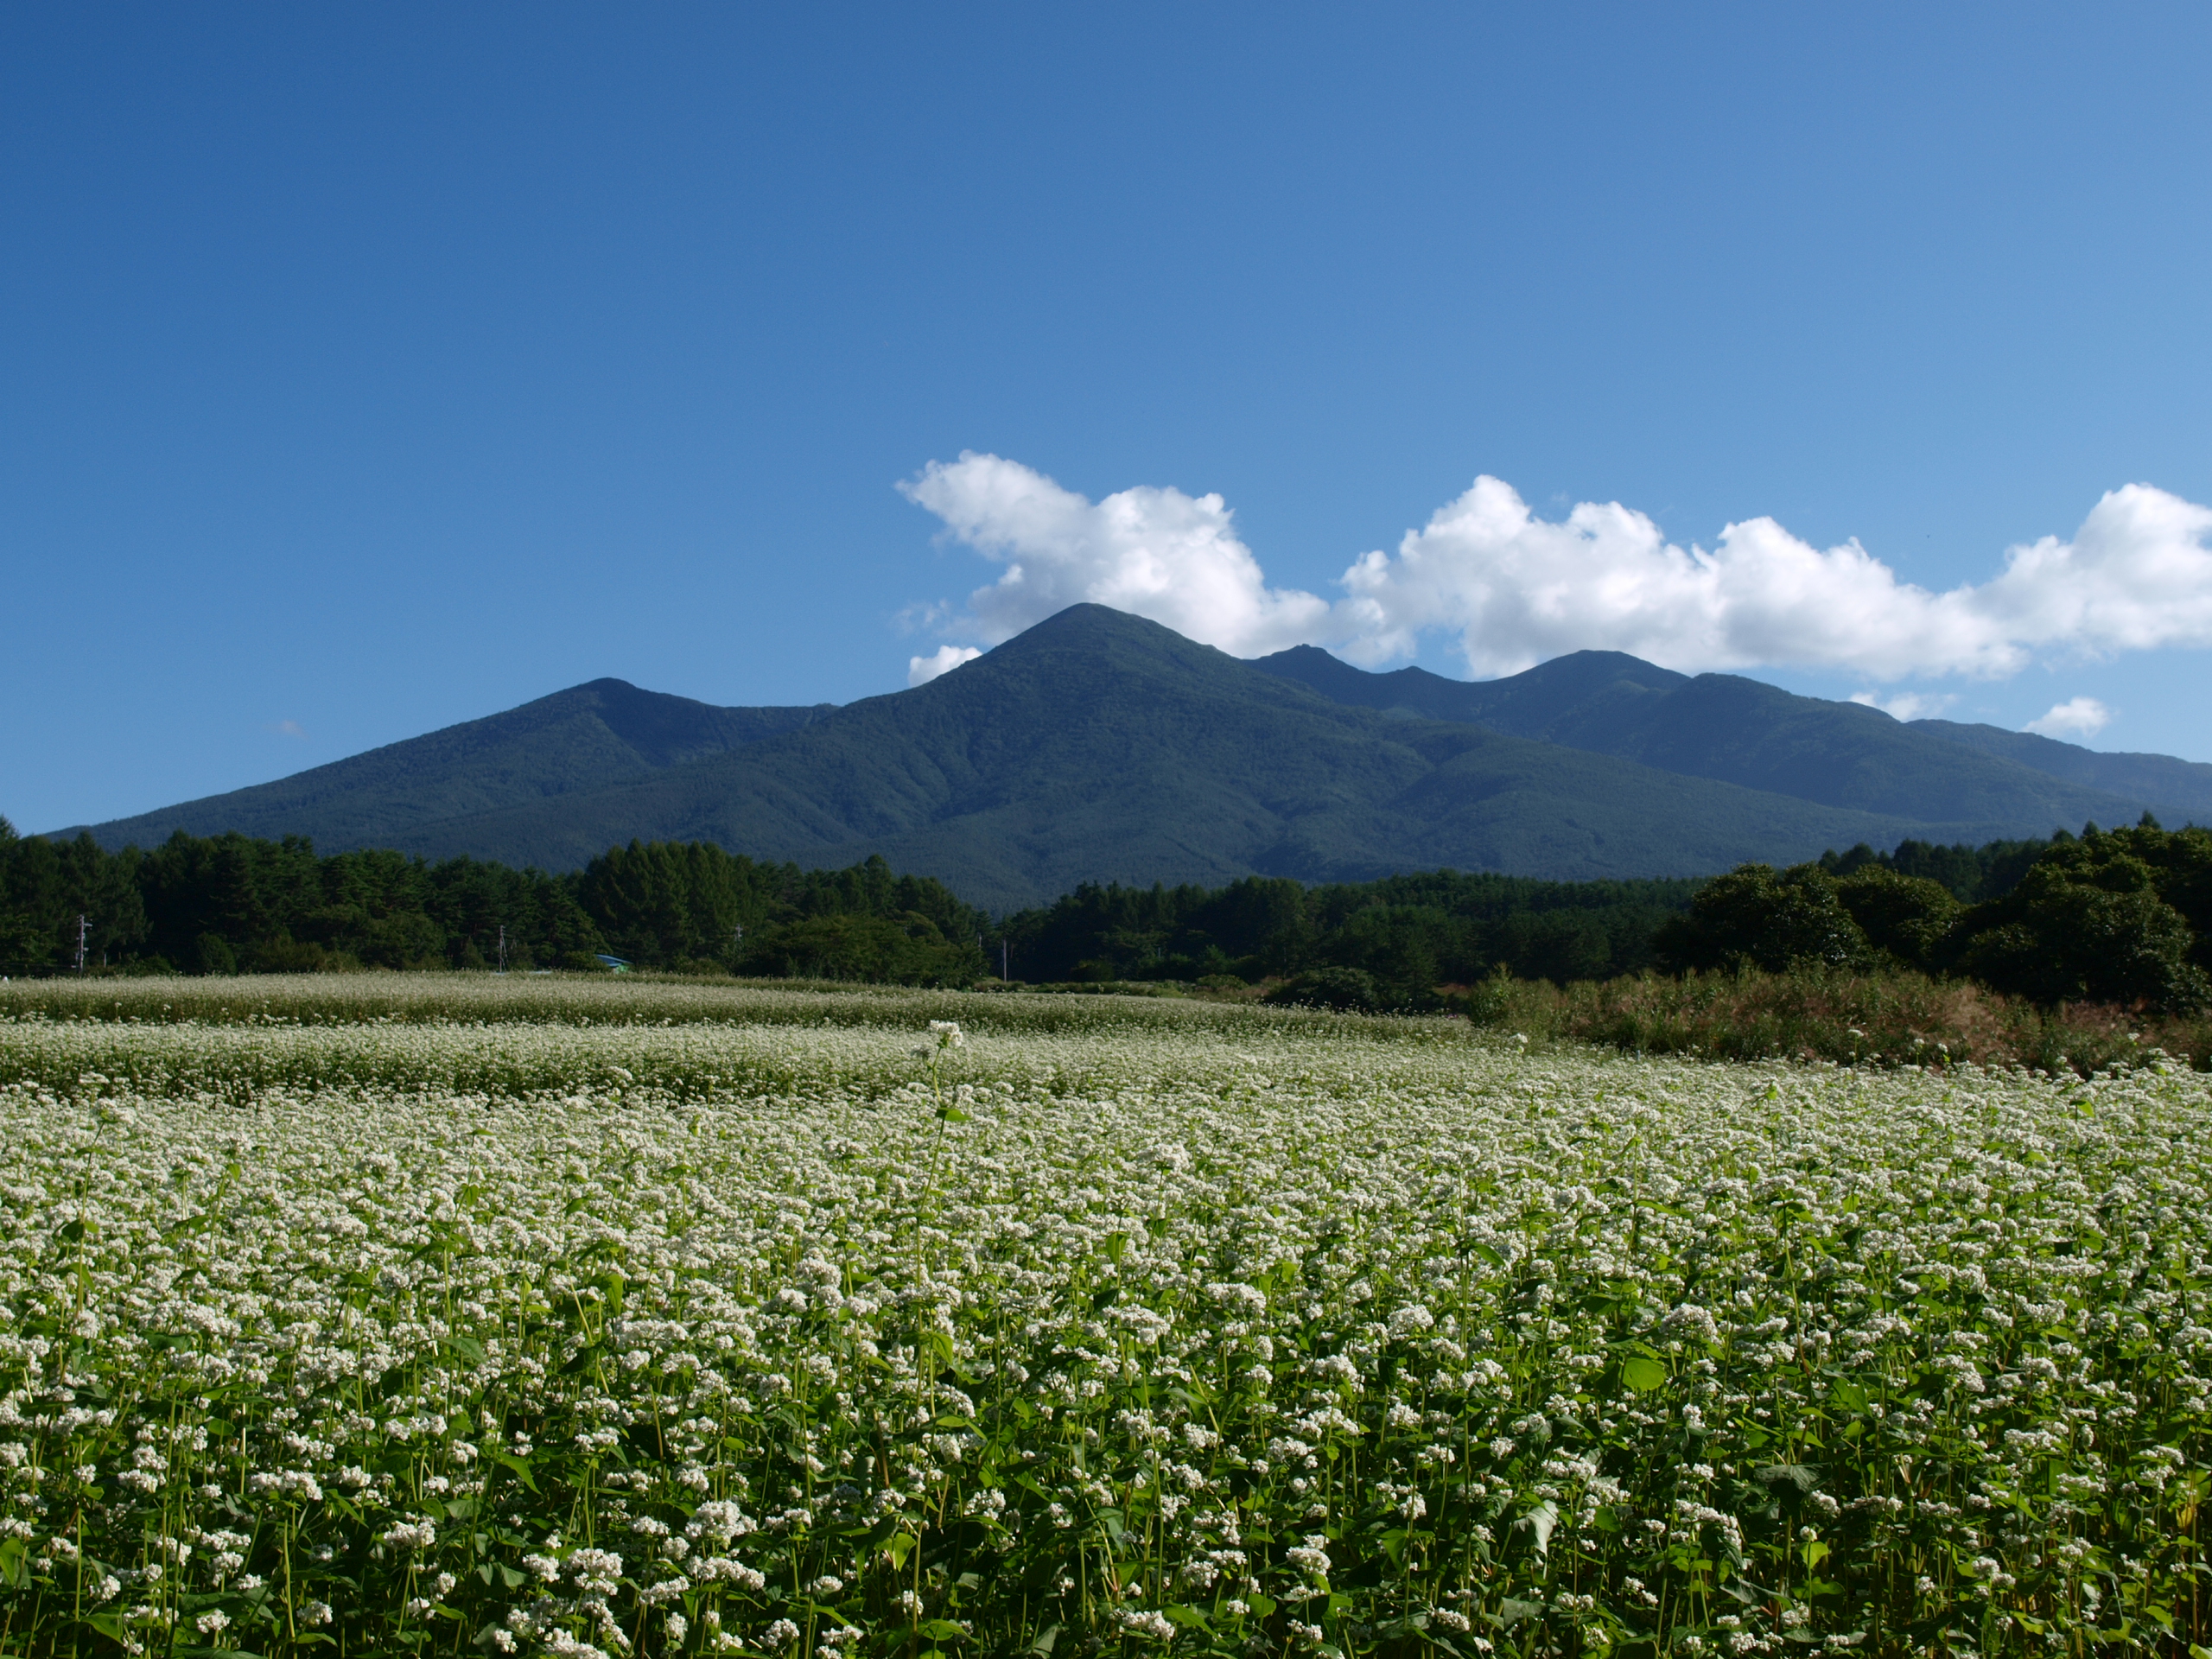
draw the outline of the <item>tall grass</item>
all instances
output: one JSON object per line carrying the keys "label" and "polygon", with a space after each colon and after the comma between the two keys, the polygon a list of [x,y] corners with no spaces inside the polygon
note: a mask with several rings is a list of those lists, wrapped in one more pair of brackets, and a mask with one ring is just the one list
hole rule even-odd
{"label": "tall grass", "polygon": [[1782,1058],[1858,1065],[1942,1066],[1963,1063],[2089,1075],[2115,1064],[2140,1065],[2164,1057],[2203,1069],[2212,1066],[2212,1017],[2156,1015],[2105,1005],[2064,1004],[2047,1008],[1965,982],[1937,980],[1915,972],[1764,974],[1689,974],[1679,979],[1651,975],[1558,988],[1545,982],[1494,980],[1471,988],[1458,1004],[1478,1026],[1510,1030],[1535,1039],[1596,1042],[1640,1053],[1696,1055],[1731,1060]]}

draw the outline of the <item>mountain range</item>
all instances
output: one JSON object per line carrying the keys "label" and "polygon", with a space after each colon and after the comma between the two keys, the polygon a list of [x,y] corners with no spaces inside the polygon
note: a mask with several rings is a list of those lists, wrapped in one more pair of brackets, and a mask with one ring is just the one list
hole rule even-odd
{"label": "mountain range", "polygon": [[1459,683],[1416,669],[1369,674],[1309,646],[1245,662],[1119,611],[1080,604],[924,686],[843,706],[723,709],[606,679],[274,782],[89,828],[103,846],[150,845],[175,831],[309,836],[322,850],[371,845],[565,869],[630,839],[709,840],[754,857],[843,865],[876,853],[996,910],[1046,900],[1084,880],[1218,884],[1250,873],[1341,880],[1445,866],[1567,879],[1708,874],[1750,859],[1785,863],[1859,842],[1983,841],[2157,814],[2167,823],[2212,822],[2212,766],[2158,756],[2108,755],[1994,728],[1894,720],[1875,709],[1796,696],[1738,676],[1683,676],[1616,652],[1579,652],[1497,682]]}

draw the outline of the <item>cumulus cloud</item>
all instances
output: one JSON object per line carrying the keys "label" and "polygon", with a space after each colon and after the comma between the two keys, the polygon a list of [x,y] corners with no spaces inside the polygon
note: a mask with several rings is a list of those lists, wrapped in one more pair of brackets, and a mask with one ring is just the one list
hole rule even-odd
{"label": "cumulus cloud", "polygon": [[302,726],[293,720],[284,719],[270,725],[267,729],[278,734],[297,739],[304,740],[308,735]]}
{"label": "cumulus cloud", "polygon": [[928,657],[918,656],[909,658],[908,683],[910,688],[925,683],[983,654],[979,648],[947,644]]}
{"label": "cumulus cloud", "polygon": [[1863,690],[1851,695],[1847,701],[1881,710],[1901,722],[1932,716],[1942,712],[1957,700],[1954,695],[1904,692],[1884,697],[1872,691]]}
{"label": "cumulus cloud", "polygon": [[2043,647],[2092,656],[2163,645],[2212,645],[2212,512],[2150,486],[2133,484],[2103,497],[2070,543],[2050,537],[2007,551],[2004,571],[1988,582],[1936,593],[1908,582],[1854,541],[1819,550],[1767,517],[1726,526],[1713,549],[1669,543],[1649,517],[1617,504],[1581,504],[1557,524],[1537,518],[1508,484],[1488,476],[1402,540],[1395,557],[1371,551],[1346,571],[1344,640],[1356,659],[1372,663],[1412,653],[1417,636],[1432,630],[1452,632],[1477,675],[1508,674],[1571,650],[1615,648],[1688,672],[1774,664],[1854,671],[1883,680],[1914,674],[2002,677],[2019,670]]}
{"label": "cumulus cloud", "polygon": [[2035,721],[2028,722],[2024,730],[2053,738],[2088,738],[2107,726],[2112,717],[2111,710],[2098,699],[2083,695],[2057,704]]}
{"label": "cumulus cloud", "polygon": [[1192,498],[1174,488],[1133,487],[1094,502],[1025,466],[997,456],[969,452],[952,464],[932,462],[899,490],[944,521],[949,534],[1007,568],[997,582],[971,594],[969,603],[976,635],[995,645],[1072,604],[1090,601],[1149,618],[1192,639],[1248,658],[1306,641],[1325,632],[1332,607],[1316,594],[1268,588],[1258,561],[1236,533],[1230,512],[1218,493]]}
{"label": "cumulus cloud", "polygon": [[2069,541],[2053,537],[2009,550],[1993,578],[1936,593],[1906,581],[1856,542],[1815,549],[1768,517],[1726,525],[1712,549],[1669,542],[1649,517],[1618,503],[1582,503],[1556,522],[1537,517],[1509,484],[1487,475],[1401,540],[1395,553],[1369,551],[1344,570],[1340,601],[1269,585],[1221,496],[1141,486],[1093,502],[1014,461],[969,452],[950,465],[934,462],[899,488],[943,520],[948,535],[1007,568],[997,581],[972,593],[963,622],[940,629],[995,643],[1079,601],[1132,611],[1242,657],[1313,642],[1370,667],[1414,654],[1424,635],[1449,635],[1476,676],[1506,675],[1576,649],[1621,650],[1686,672],[1788,665],[1854,672],[1881,682],[1914,676],[2006,677],[2041,655],[2092,658],[2162,645],[2212,645],[2212,511],[2145,484],[2107,493]]}

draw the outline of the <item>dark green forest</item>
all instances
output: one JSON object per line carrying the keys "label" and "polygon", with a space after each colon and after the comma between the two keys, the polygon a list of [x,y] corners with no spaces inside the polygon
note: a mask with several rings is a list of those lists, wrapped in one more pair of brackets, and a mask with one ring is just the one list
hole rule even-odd
{"label": "dark green forest", "polygon": [[0,817],[0,974],[46,974],[76,969],[81,916],[86,968],[93,971],[215,973],[489,967],[535,968],[599,969],[607,955],[644,967],[944,984],[970,982],[984,972],[979,940],[990,921],[934,880],[896,875],[880,857],[838,871],[758,862],[707,844],[636,843],[610,849],[575,874],[559,876],[461,857],[431,862],[387,850],[318,855],[307,840],[175,835],[152,850],[103,851],[87,835],[66,842],[21,837]]}
{"label": "dark green forest", "polygon": [[1346,885],[1249,877],[1218,888],[1084,885],[1055,902],[995,920],[933,879],[896,874],[881,856],[836,871],[757,861],[706,843],[629,842],[563,876],[461,857],[434,862],[386,850],[318,855],[307,840],[176,835],[150,851],[19,836],[0,818],[0,973],[38,975],[77,971],[98,972],[191,974],[425,968],[603,969],[609,957],[641,968],[957,986],[996,976],[1037,985],[1179,982],[1222,988],[1272,982],[1271,1000],[1347,1007],[1433,1010],[1497,976],[1563,984],[1651,972],[1907,969],[1971,980],[2041,1002],[2092,1001],[2176,1012],[2212,1004],[2212,831],[2164,832],[2148,815],[2134,828],[1967,847],[1906,841],[1887,854],[1863,845],[1780,871],[1752,863],[1713,879],[1562,882],[1444,870]]}
{"label": "dark green forest", "polygon": [[1662,925],[1653,940],[1659,967],[1670,970],[1906,969],[1967,980],[2042,1004],[2086,1001],[2185,1014],[2212,1005],[2212,832],[2198,827],[2168,833],[2148,813],[2136,827],[2106,832],[2090,823],[2079,838],[2062,833],[2046,842],[1997,843],[1966,858],[1966,849],[1904,847],[1886,860],[1864,849],[1783,870],[1749,864],[1702,885],[1687,912]]}
{"label": "dark green forest", "polygon": [[1653,965],[1652,937],[1664,920],[1688,909],[1699,884],[1689,880],[1564,882],[1445,870],[1360,883],[1309,887],[1288,879],[1246,878],[1218,889],[1084,886],[1051,906],[1007,917],[1003,929],[1014,976],[1033,982],[1233,979],[1250,982],[1326,965],[1358,969],[1392,986],[1424,987],[1479,978],[1503,962],[1516,976],[1559,981],[1609,977]]}

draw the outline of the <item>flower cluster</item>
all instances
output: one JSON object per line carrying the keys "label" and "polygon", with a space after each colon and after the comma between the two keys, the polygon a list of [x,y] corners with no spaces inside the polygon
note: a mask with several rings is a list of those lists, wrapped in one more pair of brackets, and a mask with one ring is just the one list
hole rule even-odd
{"label": "flower cluster", "polygon": [[1602,1649],[1643,1642],[1691,1654],[1970,1644],[1985,1652],[2212,1640],[2193,1587],[2212,1414],[2212,1096],[2204,1077],[2148,1069],[2061,1082],[2022,1073],[1707,1065],[1492,1042],[1447,1024],[1192,1014],[1058,1028],[1042,999],[992,998],[988,1026],[933,999],[874,994],[838,1018],[655,1024],[572,1020],[0,1023],[0,1641],[28,1653],[193,1649],[812,1656],[1051,1650],[1060,1640],[1203,1651]]}

